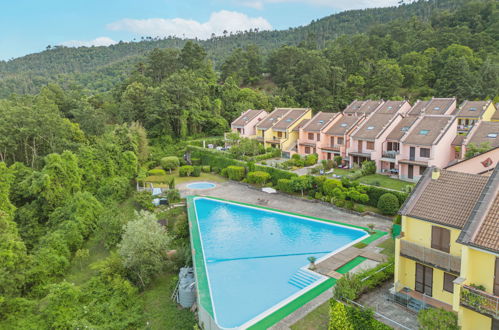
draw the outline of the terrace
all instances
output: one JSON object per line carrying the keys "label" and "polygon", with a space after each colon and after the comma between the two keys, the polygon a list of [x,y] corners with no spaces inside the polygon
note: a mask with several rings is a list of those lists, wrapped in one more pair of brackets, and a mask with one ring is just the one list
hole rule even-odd
{"label": "terrace", "polygon": [[499,319],[499,297],[492,294],[486,292],[475,287],[466,285],[462,285],[461,288],[460,304],[465,307],[477,312],[494,318]]}

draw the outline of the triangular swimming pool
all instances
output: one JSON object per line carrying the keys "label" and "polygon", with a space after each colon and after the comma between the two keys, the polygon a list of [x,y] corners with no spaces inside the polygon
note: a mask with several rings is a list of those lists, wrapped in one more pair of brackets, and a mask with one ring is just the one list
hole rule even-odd
{"label": "triangular swimming pool", "polygon": [[202,197],[196,197],[191,200],[195,209],[189,213],[190,225],[195,227],[200,244],[193,244],[194,254],[203,254],[202,263],[195,261],[198,283],[200,273],[205,274],[208,288],[204,295],[209,294],[214,319],[217,327],[224,329],[248,327],[290,301],[325,281],[328,278],[307,269],[307,258],[312,256],[321,259],[339,251],[367,237],[366,231],[351,227],[237,203]]}

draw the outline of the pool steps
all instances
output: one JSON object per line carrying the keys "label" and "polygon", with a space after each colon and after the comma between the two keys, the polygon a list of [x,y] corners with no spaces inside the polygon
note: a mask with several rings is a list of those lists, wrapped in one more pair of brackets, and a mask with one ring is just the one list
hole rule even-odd
{"label": "pool steps", "polygon": [[302,289],[306,287],[314,282],[320,278],[311,274],[303,270],[298,270],[288,281],[288,283],[300,289]]}

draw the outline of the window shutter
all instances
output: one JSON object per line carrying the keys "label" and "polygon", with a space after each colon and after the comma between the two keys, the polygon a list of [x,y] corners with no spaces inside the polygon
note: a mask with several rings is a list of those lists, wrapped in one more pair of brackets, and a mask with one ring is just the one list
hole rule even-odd
{"label": "window shutter", "polygon": [[453,282],[457,277],[455,276],[444,272],[443,289],[448,292],[453,293]]}
{"label": "window shutter", "polygon": [[440,250],[440,243],[441,241],[440,236],[441,232],[439,227],[435,226],[432,226],[431,244],[431,248],[432,248]]}
{"label": "window shutter", "polygon": [[499,296],[499,258],[496,257],[495,268],[494,285],[494,295]]}
{"label": "window shutter", "polygon": [[432,296],[433,276],[433,268],[429,267],[424,267],[425,272],[424,279],[424,293],[429,296],[431,297]]}
{"label": "window shutter", "polygon": [[441,240],[440,244],[441,250],[447,253],[451,252],[450,251],[450,230],[444,228],[440,228],[441,234]]}

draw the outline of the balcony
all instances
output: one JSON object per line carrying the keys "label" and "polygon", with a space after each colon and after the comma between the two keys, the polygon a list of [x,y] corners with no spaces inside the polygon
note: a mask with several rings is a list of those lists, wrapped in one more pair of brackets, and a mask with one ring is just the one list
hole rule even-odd
{"label": "balcony", "polygon": [[400,254],[405,257],[409,258],[442,270],[453,273],[458,274],[460,273],[461,263],[461,258],[442,251],[430,248],[425,247],[418,244],[401,239],[400,242]]}
{"label": "balcony", "polygon": [[264,140],[266,141],[264,142],[276,144],[280,144],[287,140],[287,138],[281,137],[283,138],[273,137],[269,139]]}
{"label": "balcony", "polygon": [[462,285],[461,290],[460,304],[463,306],[482,314],[499,319],[499,297],[481,290],[477,288],[470,286],[466,285]]}
{"label": "balcony", "polygon": [[256,136],[256,140],[259,141],[263,142],[264,141],[264,137],[262,136]]}
{"label": "balcony", "polygon": [[382,158],[384,158],[395,159],[398,154],[399,154],[399,151],[391,150],[389,151],[383,151],[382,154]]}

